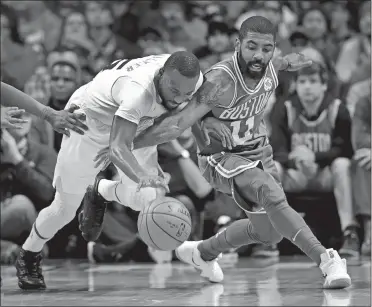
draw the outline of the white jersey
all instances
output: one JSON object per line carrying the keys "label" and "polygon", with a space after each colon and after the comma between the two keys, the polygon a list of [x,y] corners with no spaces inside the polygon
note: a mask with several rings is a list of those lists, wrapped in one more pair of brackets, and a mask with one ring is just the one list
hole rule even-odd
{"label": "white jersey", "polygon": [[71,103],[77,104],[87,115],[103,124],[111,127],[115,115],[119,116],[134,123],[138,124],[137,134],[152,125],[155,118],[166,112],[166,109],[162,106],[161,101],[154,84],[154,77],[163,66],[170,55],[166,54],[159,55],[130,60],[118,60],[109,65],[99,73],[96,76],[92,81],[78,89],[71,98]]}

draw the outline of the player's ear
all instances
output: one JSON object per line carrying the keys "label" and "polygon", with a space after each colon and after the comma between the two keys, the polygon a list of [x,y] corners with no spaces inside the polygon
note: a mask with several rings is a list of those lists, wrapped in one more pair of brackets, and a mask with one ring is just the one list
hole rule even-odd
{"label": "player's ear", "polygon": [[160,67],[159,74],[161,77],[163,75],[165,70],[163,66],[161,69]]}
{"label": "player's ear", "polygon": [[235,51],[238,52],[239,52],[241,44],[239,38],[236,38],[235,45]]}

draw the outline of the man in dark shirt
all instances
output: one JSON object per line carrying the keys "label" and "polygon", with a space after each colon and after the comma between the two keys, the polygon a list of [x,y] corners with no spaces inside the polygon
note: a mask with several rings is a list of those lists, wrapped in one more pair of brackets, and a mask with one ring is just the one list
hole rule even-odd
{"label": "man in dark shirt", "polygon": [[326,95],[328,75],[326,69],[320,63],[315,63],[310,67],[305,68],[297,72],[295,76],[296,88],[296,94],[282,104],[278,104],[273,108],[272,126],[272,145],[277,166],[280,173],[284,190],[288,192],[317,191],[334,191],[342,229],[344,233],[344,244],[340,251],[346,256],[359,256],[359,245],[352,204],[352,195],[350,173],[350,161],[353,152],[351,142],[351,120],[346,106],[339,100]]}
{"label": "man in dark shirt", "polygon": [[355,153],[353,158],[352,175],[352,180],[356,214],[360,216],[362,220],[364,231],[364,240],[362,246],[362,255],[367,256],[371,256],[371,90],[369,87],[369,91],[364,96],[360,98],[356,105],[355,111],[352,123],[352,140]]}

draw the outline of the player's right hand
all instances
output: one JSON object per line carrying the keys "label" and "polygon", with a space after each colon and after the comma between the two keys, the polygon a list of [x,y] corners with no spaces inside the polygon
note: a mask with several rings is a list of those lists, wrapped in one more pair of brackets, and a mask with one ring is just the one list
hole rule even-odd
{"label": "player's right hand", "polygon": [[159,188],[164,189],[166,193],[169,193],[169,188],[165,178],[155,175],[145,175],[140,177],[137,187],[137,192],[139,192],[141,188],[150,187],[157,189]]}
{"label": "player's right hand", "polygon": [[231,132],[230,129],[219,120],[215,118],[211,117],[206,117],[202,122],[202,127],[201,125],[202,132],[206,141],[206,145],[210,145],[210,140],[209,133],[213,133],[217,135],[221,140],[223,147],[226,147],[231,150],[232,148],[236,146],[236,144],[234,140]]}
{"label": "player's right hand", "polygon": [[27,120],[25,120],[19,117],[26,111],[22,109],[18,109],[18,107],[5,107],[1,106],[1,128],[14,128],[18,129],[22,128],[22,124],[27,122]]}

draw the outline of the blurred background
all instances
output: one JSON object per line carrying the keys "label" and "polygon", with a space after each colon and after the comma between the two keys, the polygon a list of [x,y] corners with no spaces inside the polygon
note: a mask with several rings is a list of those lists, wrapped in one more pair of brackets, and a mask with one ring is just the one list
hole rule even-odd
{"label": "blurred background", "polygon": [[[203,70],[232,55],[239,27],[246,18],[261,14],[277,26],[277,55],[301,51],[323,65],[327,72],[327,95],[339,99],[347,107],[351,120],[351,128],[346,132],[352,136],[353,152],[348,159],[345,188],[353,194],[352,202],[342,206],[338,203],[334,188],[324,191],[306,189],[286,191],[290,205],[303,215],[306,221],[323,243],[338,250],[348,257],[370,256],[370,236],[371,187],[370,160],[371,18],[371,1],[89,1],[1,1],[1,80],[23,91],[37,100],[57,110],[63,109],[73,92],[80,86],[88,82],[106,65],[116,59],[133,58],[182,50],[192,51],[199,59]],[[62,137],[54,132],[48,124],[30,116],[30,122],[22,130],[8,131],[1,145],[2,151],[0,170],[1,216],[1,263],[10,263],[29,232],[38,212],[50,203],[54,195],[52,184],[54,168]],[[76,220],[58,233],[48,244],[44,251],[45,256],[52,258],[88,258],[92,262],[159,261],[164,256],[148,249],[137,236],[136,213],[127,208],[114,204],[108,210],[102,237],[87,254],[87,244],[80,236]],[[192,213],[194,224],[193,240],[214,235],[218,230],[244,215],[231,199],[215,191],[205,183],[198,183],[199,178],[179,161],[177,150],[171,143],[159,147],[160,162],[164,170],[171,175],[171,195],[181,200]],[[239,257],[275,257],[300,253],[296,248],[284,240],[277,246],[252,246],[231,252],[226,259],[233,262]],[[273,113],[290,97],[297,94],[293,74],[284,72],[279,75],[280,84],[270,101],[266,116],[267,125],[271,127]],[[191,132],[187,130],[178,142],[191,153],[190,161],[197,164],[196,147]],[[18,164],[12,161],[17,151],[24,156],[24,162]]]}

